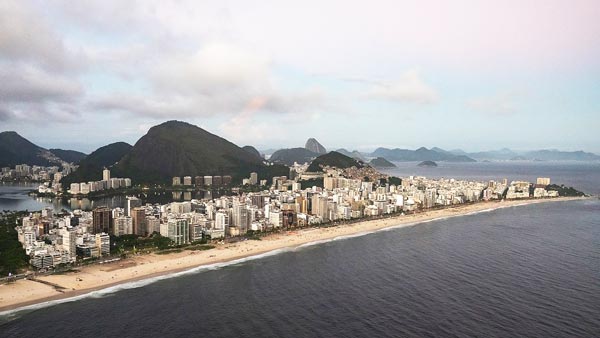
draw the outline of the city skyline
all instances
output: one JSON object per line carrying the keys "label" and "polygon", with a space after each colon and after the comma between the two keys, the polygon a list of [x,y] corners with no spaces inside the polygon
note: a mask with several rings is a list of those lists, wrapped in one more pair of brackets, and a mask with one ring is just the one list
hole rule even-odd
{"label": "city skyline", "polygon": [[244,2],[198,4],[184,1],[176,5],[149,1],[142,4],[113,2],[71,3],[67,2],[5,1],[0,6],[0,76],[3,80],[0,102],[1,131],[14,130],[39,146],[73,149],[88,153],[108,143],[123,141],[133,144],[152,126],[174,119],[190,122],[240,145],[253,145],[259,149],[303,146],[306,139],[314,136],[329,150],[344,148],[364,151],[382,147],[415,149],[422,146],[473,151],[507,148],[519,150],[536,149],[582,150],[600,153],[600,145],[595,134],[599,126],[600,101],[597,82],[600,71],[599,5],[593,1],[544,1],[485,3],[471,1],[414,3],[378,1],[365,4],[329,2],[294,4],[266,3],[261,6]]}

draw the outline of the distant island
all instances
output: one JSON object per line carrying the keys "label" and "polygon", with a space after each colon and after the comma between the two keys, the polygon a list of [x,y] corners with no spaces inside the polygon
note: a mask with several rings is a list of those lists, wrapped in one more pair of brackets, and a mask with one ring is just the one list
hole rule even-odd
{"label": "distant island", "polygon": [[397,166],[396,165],[382,157],[377,157],[369,162],[370,165],[376,168],[394,168]]}
{"label": "distant island", "polygon": [[438,166],[436,162],[432,161],[422,161],[416,166],[423,167],[436,167]]}

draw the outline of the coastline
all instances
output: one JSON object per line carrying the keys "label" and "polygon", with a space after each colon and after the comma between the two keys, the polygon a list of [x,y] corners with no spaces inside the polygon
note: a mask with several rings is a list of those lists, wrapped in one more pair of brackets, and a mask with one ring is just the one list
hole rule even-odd
{"label": "coastline", "polygon": [[[415,214],[365,221],[323,228],[310,228],[299,230],[290,230],[263,237],[261,241],[250,240],[219,245],[214,249],[203,251],[185,251],[165,255],[151,254],[136,256],[108,264],[97,264],[84,267],[75,272],[38,277],[41,282],[29,280],[20,280],[13,283],[0,285],[0,316],[16,311],[48,306],[60,302],[72,301],[97,294],[110,293],[120,289],[134,288],[152,283],[157,280],[171,278],[185,274],[243,262],[326,242],[341,239],[360,236],[375,232],[416,225],[437,220],[474,214],[503,208],[550,202],[554,202],[587,199],[580,197],[560,197],[551,199],[516,200],[500,202],[486,202],[428,211]],[[55,287],[43,283],[50,283],[60,287],[60,291]]]}

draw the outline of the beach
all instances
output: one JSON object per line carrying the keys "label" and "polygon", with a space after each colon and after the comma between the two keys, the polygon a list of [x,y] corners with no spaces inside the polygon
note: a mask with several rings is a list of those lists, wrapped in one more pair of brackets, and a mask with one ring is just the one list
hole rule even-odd
{"label": "beach", "polygon": [[319,227],[284,231],[266,236],[259,240],[247,240],[234,243],[217,244],[214,249],[203,251],[195,251],[185,250],[181,252],[168,254],[141,254],[110,263],[89,265],[68,273],[41,276],[34,280],[19,280],[13,283],[0,285],[0,313],[27,306],[62,299],[70,299],[83,296],[89,293],[133,282],[148,280],[160,276],[171,276],[177,273],[201,267],[235,262],[248,258],[286,250],[290,250],[307,245],[366,234],[386,229],[410,226],[434,220],[468,215],[503,208],[542,203],[582,199],[578,197],[570,198],[562,197],[560,198],[505,201],[501,202],[486,202],[428,211],[407,215],[397,215],[392,217],[327,227]]}

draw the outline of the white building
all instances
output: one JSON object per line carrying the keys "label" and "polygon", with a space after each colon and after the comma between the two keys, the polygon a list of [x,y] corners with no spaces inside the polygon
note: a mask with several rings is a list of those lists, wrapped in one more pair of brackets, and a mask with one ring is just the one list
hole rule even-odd
{"label": "white building", "polygon": [[180,245],[189,243],[189,221],[185,218],[176,218],[174,219],[169,219],[167,223],[161,224],[160,229],[160,233],[162,236],[170,238],[176,245]]}

